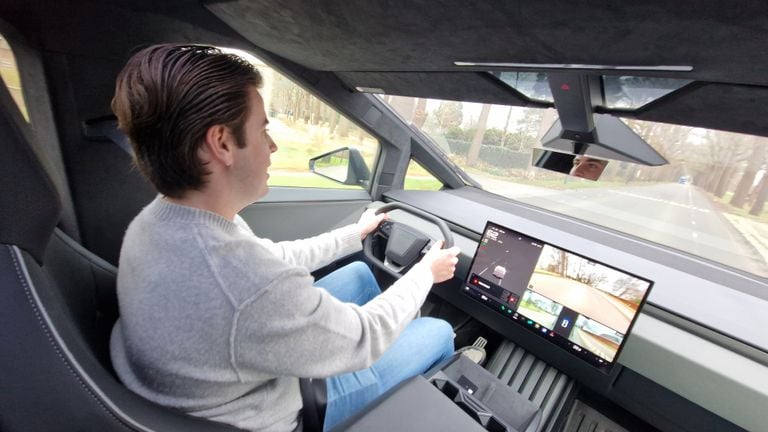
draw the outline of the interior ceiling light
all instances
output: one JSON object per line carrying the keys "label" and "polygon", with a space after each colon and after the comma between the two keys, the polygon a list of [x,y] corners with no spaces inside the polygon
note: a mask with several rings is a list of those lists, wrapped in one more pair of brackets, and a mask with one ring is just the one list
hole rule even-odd
{"label": "interior ceiling light", "polygon": [[693,70],[693,67],[688,65],[667,65],[645,66],[629,66],[607,65],[571,64],[547,64],[525,63],[489,62],[475,62],[455,61],[453,65],[464,67],[494,67],[517,68],[544,69],[578,69],[601,70],[623,70],[646,71],[660,71],[683,72],[689,72]]}

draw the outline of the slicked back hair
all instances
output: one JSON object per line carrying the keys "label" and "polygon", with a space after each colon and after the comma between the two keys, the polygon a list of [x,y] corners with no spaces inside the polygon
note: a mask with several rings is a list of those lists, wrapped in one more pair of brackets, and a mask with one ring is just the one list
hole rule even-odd
{"label": "slicked back hair", "polygon": [[132,144],[136,164],[141,171],[163,195],[179,198],[187,191],[201,189],[205,183],[204,177],[209,173],[197,156],[198,151],[210,126],[223,125],[230,128],[240,148],[244,147],[243,126],[249,112],[249,89],[261,87],[262,77],[254,66],[237,55],[225,53],[212,46],[180,44],[162,44],[145,48],[131,57],[117,78],[115,95],[112,101],[112,108],[118,119],[119,128],[127,134]]}

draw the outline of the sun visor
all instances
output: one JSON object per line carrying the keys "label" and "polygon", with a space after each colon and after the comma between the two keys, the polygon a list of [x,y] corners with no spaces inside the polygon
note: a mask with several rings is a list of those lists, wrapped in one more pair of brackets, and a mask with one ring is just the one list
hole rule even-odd
{"label": "sun visor", "polygon": [[624,161],[652,166],[666,165],[668,161],[644,140],[618,118],[608,115],[594,114],[594,130],[587,134],[564,129],[560,120],[557,120],[542,138],[542,147],[549,149],[574,154],[584,154],[598,158]]}

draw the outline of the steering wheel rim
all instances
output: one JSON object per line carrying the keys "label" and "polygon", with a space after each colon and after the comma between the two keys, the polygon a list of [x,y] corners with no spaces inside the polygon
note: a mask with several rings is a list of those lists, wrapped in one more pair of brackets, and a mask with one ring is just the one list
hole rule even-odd
{"label": "steering wheel rim", "polygon": [[[440,230],[444,241],[444,248],[452,247],[454,243],[452,234],[446,223],[437,217],[431,214],[403,203],[394,201],[386,204],[376,209],[375,214],[379,214],[396,209],[400,209],[413,214],[423,219],[436,224]],[[363,252],[370,262],[394,278],[399,278],[403,276],[386,265],[384,262],[374,255],[372,249],[373,237],[376,231],[368,234],[363,241]]]}

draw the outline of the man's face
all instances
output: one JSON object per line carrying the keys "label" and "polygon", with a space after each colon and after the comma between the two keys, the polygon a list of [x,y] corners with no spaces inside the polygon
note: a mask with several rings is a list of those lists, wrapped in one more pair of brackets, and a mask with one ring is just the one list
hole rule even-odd
{"label": "man's face", "polygon": [[268,122],[264,108],[263,100],[256,88],[251,88],[249,98],[249,113],[243,129],[244,148],[236,150],[237,156],[234,163],[236,185],[239,194],[248,198],[254,202],[266,195],[268,189],[267,182],[269,177],[268,168],[271,163],[270,157],[278,148],[269,135],[267,128]]}
{"label": "man's face", "polygon": [[573,166],[570,171],[569,175],[596,181],[599,178],[607,164],[607,161],[583,156],[576,156],[573,160]]}

